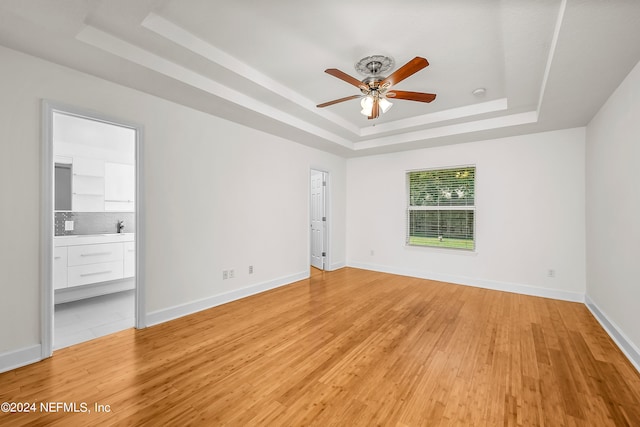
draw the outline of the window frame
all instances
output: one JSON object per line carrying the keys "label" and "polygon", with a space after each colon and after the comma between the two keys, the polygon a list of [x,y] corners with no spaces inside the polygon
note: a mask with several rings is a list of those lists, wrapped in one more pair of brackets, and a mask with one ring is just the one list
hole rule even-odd
{"label": "window frame", "polygon": [[[461,165],[433,167],[405,170],[405,194],[406,198],[405,207],[405,246],[415,248],[425,248],[441,250],[448,250],[461,251],[465,253],[475,253],[477,250],[477,232],[476,228],[477,222],[477,164],[463,164]],[[473,184],[474,190],[473,205],[443,206],[411,206],[411,192],[410,177],[412,173],[420,172],[443,171],[449,170],[454,171],[458,169],[466,169],[469,168],[474,168],[474,177]],[[473,246],[469,248],[440,245],[410,243],[411,211],[473,211],[472,240]]]}

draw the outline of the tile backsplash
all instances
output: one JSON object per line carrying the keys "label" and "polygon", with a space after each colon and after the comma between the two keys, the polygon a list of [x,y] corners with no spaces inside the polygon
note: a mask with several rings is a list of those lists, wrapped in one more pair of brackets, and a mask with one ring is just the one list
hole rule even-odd
{"label": "tile backsplash", "polygon": [[[122,232],[127,233],[131,233],[135,232],[135,212],[82,212],[56,211],[54,222],[55,236],[102,234],[117,233],[117,227],[118,221],[124,221],[124,228]],[[70,231],[65,231],[65,221],[74,221],[74,230]]]}

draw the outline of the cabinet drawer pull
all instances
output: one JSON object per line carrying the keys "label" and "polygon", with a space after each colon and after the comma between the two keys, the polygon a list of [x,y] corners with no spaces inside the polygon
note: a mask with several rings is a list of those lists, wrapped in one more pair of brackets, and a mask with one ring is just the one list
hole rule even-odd
{"label": "cabinet drawer pull", "polygon": [[92,253],[80,254],[81,257],[94,256],[108,255],[112,253],[113,252],[95,252],[97,253]]}
{"label": "cabinet drawer pull", "polygon": [[80,277],[85,277],[89,276],[98,275],[107,274],[112,272],[112,270],[106,270],[108,271],[104,271],[88,273],[80,274]]}
{"label": "cabinet drawer pull", "polygon": [[129,249],[128,252],[135,252],[135,249]]}
{"label": "cabinet drawer pull", "polygon": [[55,256],[54,259],[61,259],[61,256]]}

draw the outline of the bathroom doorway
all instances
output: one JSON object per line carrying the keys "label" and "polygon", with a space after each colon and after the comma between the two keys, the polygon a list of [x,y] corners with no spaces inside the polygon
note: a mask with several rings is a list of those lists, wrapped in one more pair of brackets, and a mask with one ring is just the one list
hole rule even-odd
{"label": "bathroom doorway", "polygon": [[140,256],[139,174],[141,129],[137,126],[99,114],[44,102],[43,114],[45,122],[43,158],[44,215],[43,258],[43,357],[48,357],[55,350],[126,329],[141,326],[140,309],[142,304],[138,271]]}

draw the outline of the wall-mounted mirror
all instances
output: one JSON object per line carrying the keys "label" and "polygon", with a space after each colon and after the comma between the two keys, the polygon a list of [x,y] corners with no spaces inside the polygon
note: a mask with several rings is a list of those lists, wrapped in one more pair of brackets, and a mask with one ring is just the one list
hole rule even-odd
{"label": "wall-mounted mirror", "polygon": [[54,209],[57,211],[68,211],[72,210],[72,163],[61,163],[55,162],[54,186],[55,188]]}

